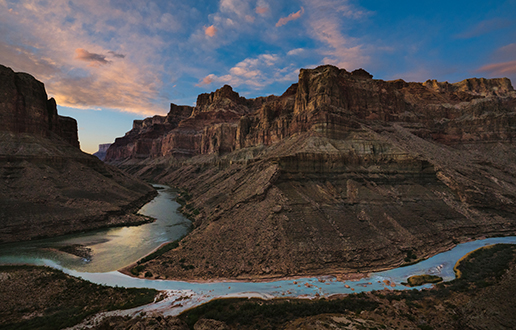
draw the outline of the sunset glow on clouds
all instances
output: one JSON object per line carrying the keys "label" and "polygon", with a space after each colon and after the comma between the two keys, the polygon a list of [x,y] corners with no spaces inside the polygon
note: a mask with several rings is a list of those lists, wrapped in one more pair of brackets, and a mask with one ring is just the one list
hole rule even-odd
{"label": "sunset glow on clouds", "polygon": [[480,1],[436,1],[428,3],[345,0],[264,0],[174,1],[28,0],[0,0],[0,63],[18,71],[28,72],[44,83],[50,96],[55,97],[62,111],[80,117],[79,126],[89,119],[87,109],[101,109],[91,116],[97,119],[104,113],[106,121],[113,121],[112,127],[118,126],[117,113],[129,121],[110,137],[98,137],[83,125],[80,131],[82,146],[92,153],[97,143],[108,142],[131,128],[129,120],[168,112],[170,102],[193,105],[199,93],[209,92],[228,84],[245,97],[265,96],[272,93],[280,94],[295,82],[300,68],[308,68],[323,64],[333,64],[350,71],[362,67],[380,79],[422,80],[431,79],[456,81],[473,76],[507,76],[514,81],[516,77],[516,19],[512,15],[516,10],[515,2],[488,3]]}
{"label": "sunset glow on clouds", "polygon": [[294,13],[292,13],[286,17],[283,17],[279,19],[275,26],[278,27],[282,26],[286,24],[290,21],[296,20],[300,18],[304,13],[304,9],[302,6],[301,9],[298,11]]}

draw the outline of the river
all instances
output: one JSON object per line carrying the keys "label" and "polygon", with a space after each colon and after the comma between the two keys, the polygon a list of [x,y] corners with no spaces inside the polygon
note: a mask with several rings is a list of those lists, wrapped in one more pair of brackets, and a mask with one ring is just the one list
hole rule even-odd
{"label": "river", "polygon": [[[139,213],[156,218],[156,222],[134,227],[124,227],[31,242],[23,242],[0,246],[0,264],[13,263],[22,263],[48,266],[60,269],[69,274],[95,283],[113,286],[152,288],[159,290],[167,290],[168,298],[158,303],[134,309],[131,311],[152,310],[161,310],[167,315],[176,315],[186,309],[220,297],[259,297],[263,298],[286,297],[295,297],[308,298],[386,289],[404,290],[409,288],[402,285],[411,275],[428,274],[441,276],[446,281],[454,279],[453,265],[464,255],[480,247],[500,243],[516,244],[516,236],[508,237],[490,238],[463,243],[450,250],[413,265],[369,274],[369,277],[354,281],[340,282],[330,276],[260,282],[226,281],[208,282],[201,283],[165,280],[151,280],[135,278],[122,274],[116,270],[133,263],[165,242],[175,240],[186,234],[192,224],[177,211],[179,204],[174,201],[176,193],[168,187],[156,185],[160,189],[157,197],[142,208]],[[55,250],[58,246],[80,244],[91,249],[92,253],[91,260],[77,257]],[[416,288],[432,287],[431,283]]]}
{"label": "river", "polygon": [[[77,234],[62,236],[54,238],[0,245],[0,263],[17,263],[22,262],[30,264],[41,264],[41,260],[47,260],[52,261],[64,268],[82,272],[104,273],[120,269],[138,260],[151,252],[164,243],[176,240],[187,234],[191,226],[191,222],[183,216],[177,210],[180,205],[175,201],[176,192],[168,186],[160,185],[154,185],[158,190],[158,195],[151,201],[143,206],[137,213],[157,219],[154,222],[138,226],[129,226],[106,229]],[[91,250],[91,258],[82,258],[59,251],[59,248],[80,244],[83,248]]]}

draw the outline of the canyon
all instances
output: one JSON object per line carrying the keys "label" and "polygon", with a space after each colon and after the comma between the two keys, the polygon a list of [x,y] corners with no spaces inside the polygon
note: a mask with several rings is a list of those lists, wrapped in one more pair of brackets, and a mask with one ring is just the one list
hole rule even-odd
{"label": "canyon", "polygon": [[27,73],[18,73],[0,64],[0,239],[0,243],[33,239],[60,235],[68,233],[126,224],[134,224],[149,221],[149,219],[133,214],[139,207],[154,197],[156,192],[150,185],[100,161],[95,157],[80,151],[77,130],[77,123],[75,119],[58,115],[56,101],[52,98],[48,99],[44,84]]}
{"label": "canyon", "polygon": [[169,114],[134,122],[133,128],[109,147],[104,161],[144,180],[179,186],[183,213],[193,220],[195,229],[179,243],[179,247],[143,264],[143,268],[155,278],[204,279],[220,278],[249,279],[304,275],[337,274],[385,269],[412,262],[451,247],[459,242],[484,236],[514,234],[516,206],[516,154],[513,141],[515,132],[516,94],[509,79],[470,78],[454,84],[431,80],[421,83],[376,80],[362,68],[351,72],[328,65],[300,71],[299,80],[280,95],[246,99],[226,85],[212,93],[199,95],[195,107],[171,105]]}

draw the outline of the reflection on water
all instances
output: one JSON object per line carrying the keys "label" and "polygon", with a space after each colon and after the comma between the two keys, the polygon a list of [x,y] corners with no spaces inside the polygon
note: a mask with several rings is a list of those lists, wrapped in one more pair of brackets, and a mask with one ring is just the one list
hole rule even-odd
{"label": "reflection on water", "polygon": [[[0,263],[17,262],[21,259],[28,263],[37,263],[36,259],[46,259],[51,260],[65,268],[81,272],[108,272],[122,268],[138,260],[164,243],[178,239],[186,234],[191,226],[191,222],[182,216],[176,209],[180,206],[175,200],[176,194],[169,186],[155,185],[158,189],[159,195],[140,209],[137,213],[155,218],[155,222],[138,226],[120,227],[79,234],[70,235],[49,239],[4,245],[0,247]],[[91,258],[74,256],[57,250],[61,247],[76,244],[91,249]]]}

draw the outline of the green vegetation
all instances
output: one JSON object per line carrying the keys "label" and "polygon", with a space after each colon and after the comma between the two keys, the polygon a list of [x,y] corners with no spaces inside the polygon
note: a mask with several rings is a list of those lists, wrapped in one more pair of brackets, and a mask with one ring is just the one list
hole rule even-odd
{"label": "green vegetation", "polygon": [[255,324],[260,324],[266,328],[275,328],[284,323],[297,318],[310,316],[327,313],[344,313],[348,311],[359,313],[364,310],[373,310],[379,306],[379,303],[368,298],[362,294],[348,296],[342,299],[328,300],[305,301],[301,300],[290,301],[280,300],[264,301],[256,299],[252,300],[244,299],[218,299],[193,309],[184,312],[179,316],[192,328],[199,318],[207,318],[222,321],[229,325],[234,325],[249,326]]}
{"label": "green vegetation", "polygon": [[456,263],[455,270],[458,278],[448,284],[449,288],[454,291],[467,291],[473,288],[479,288],[492,285],[499,281],[501,277],[509,266],[515,259],[516,246],[509,244],[499,244],[478,249],[470,253]]}
{"label": "green vegetation", "polygon": [[414,275],[416,276],[412,276],[407,279],[409,287],[410,286],[418,286],[429,283],[435,283],[442,282],[443,278],[438,276],[432,275]]}
{"label": "green vegetation", "polygon": [[413,263],[417,258],[417,257],[412,250],[409,250],[405,253],[407,253],[407,255],[404,259],[405,262],[409,263]]}
{"label": "green vegetation", "polygon": [[62,329],[79,323],[86,317],[102,311],[131,308],[150,303],[154,300],[157,291],[152,289],[134,289],[116,288],[99,285],[69,276],[58,270],[45,267],[33,266],[0,266],[0,272],[9,275],[9,281],[0,281],[0,294],[2,301],[0,328],[5,329]]}

